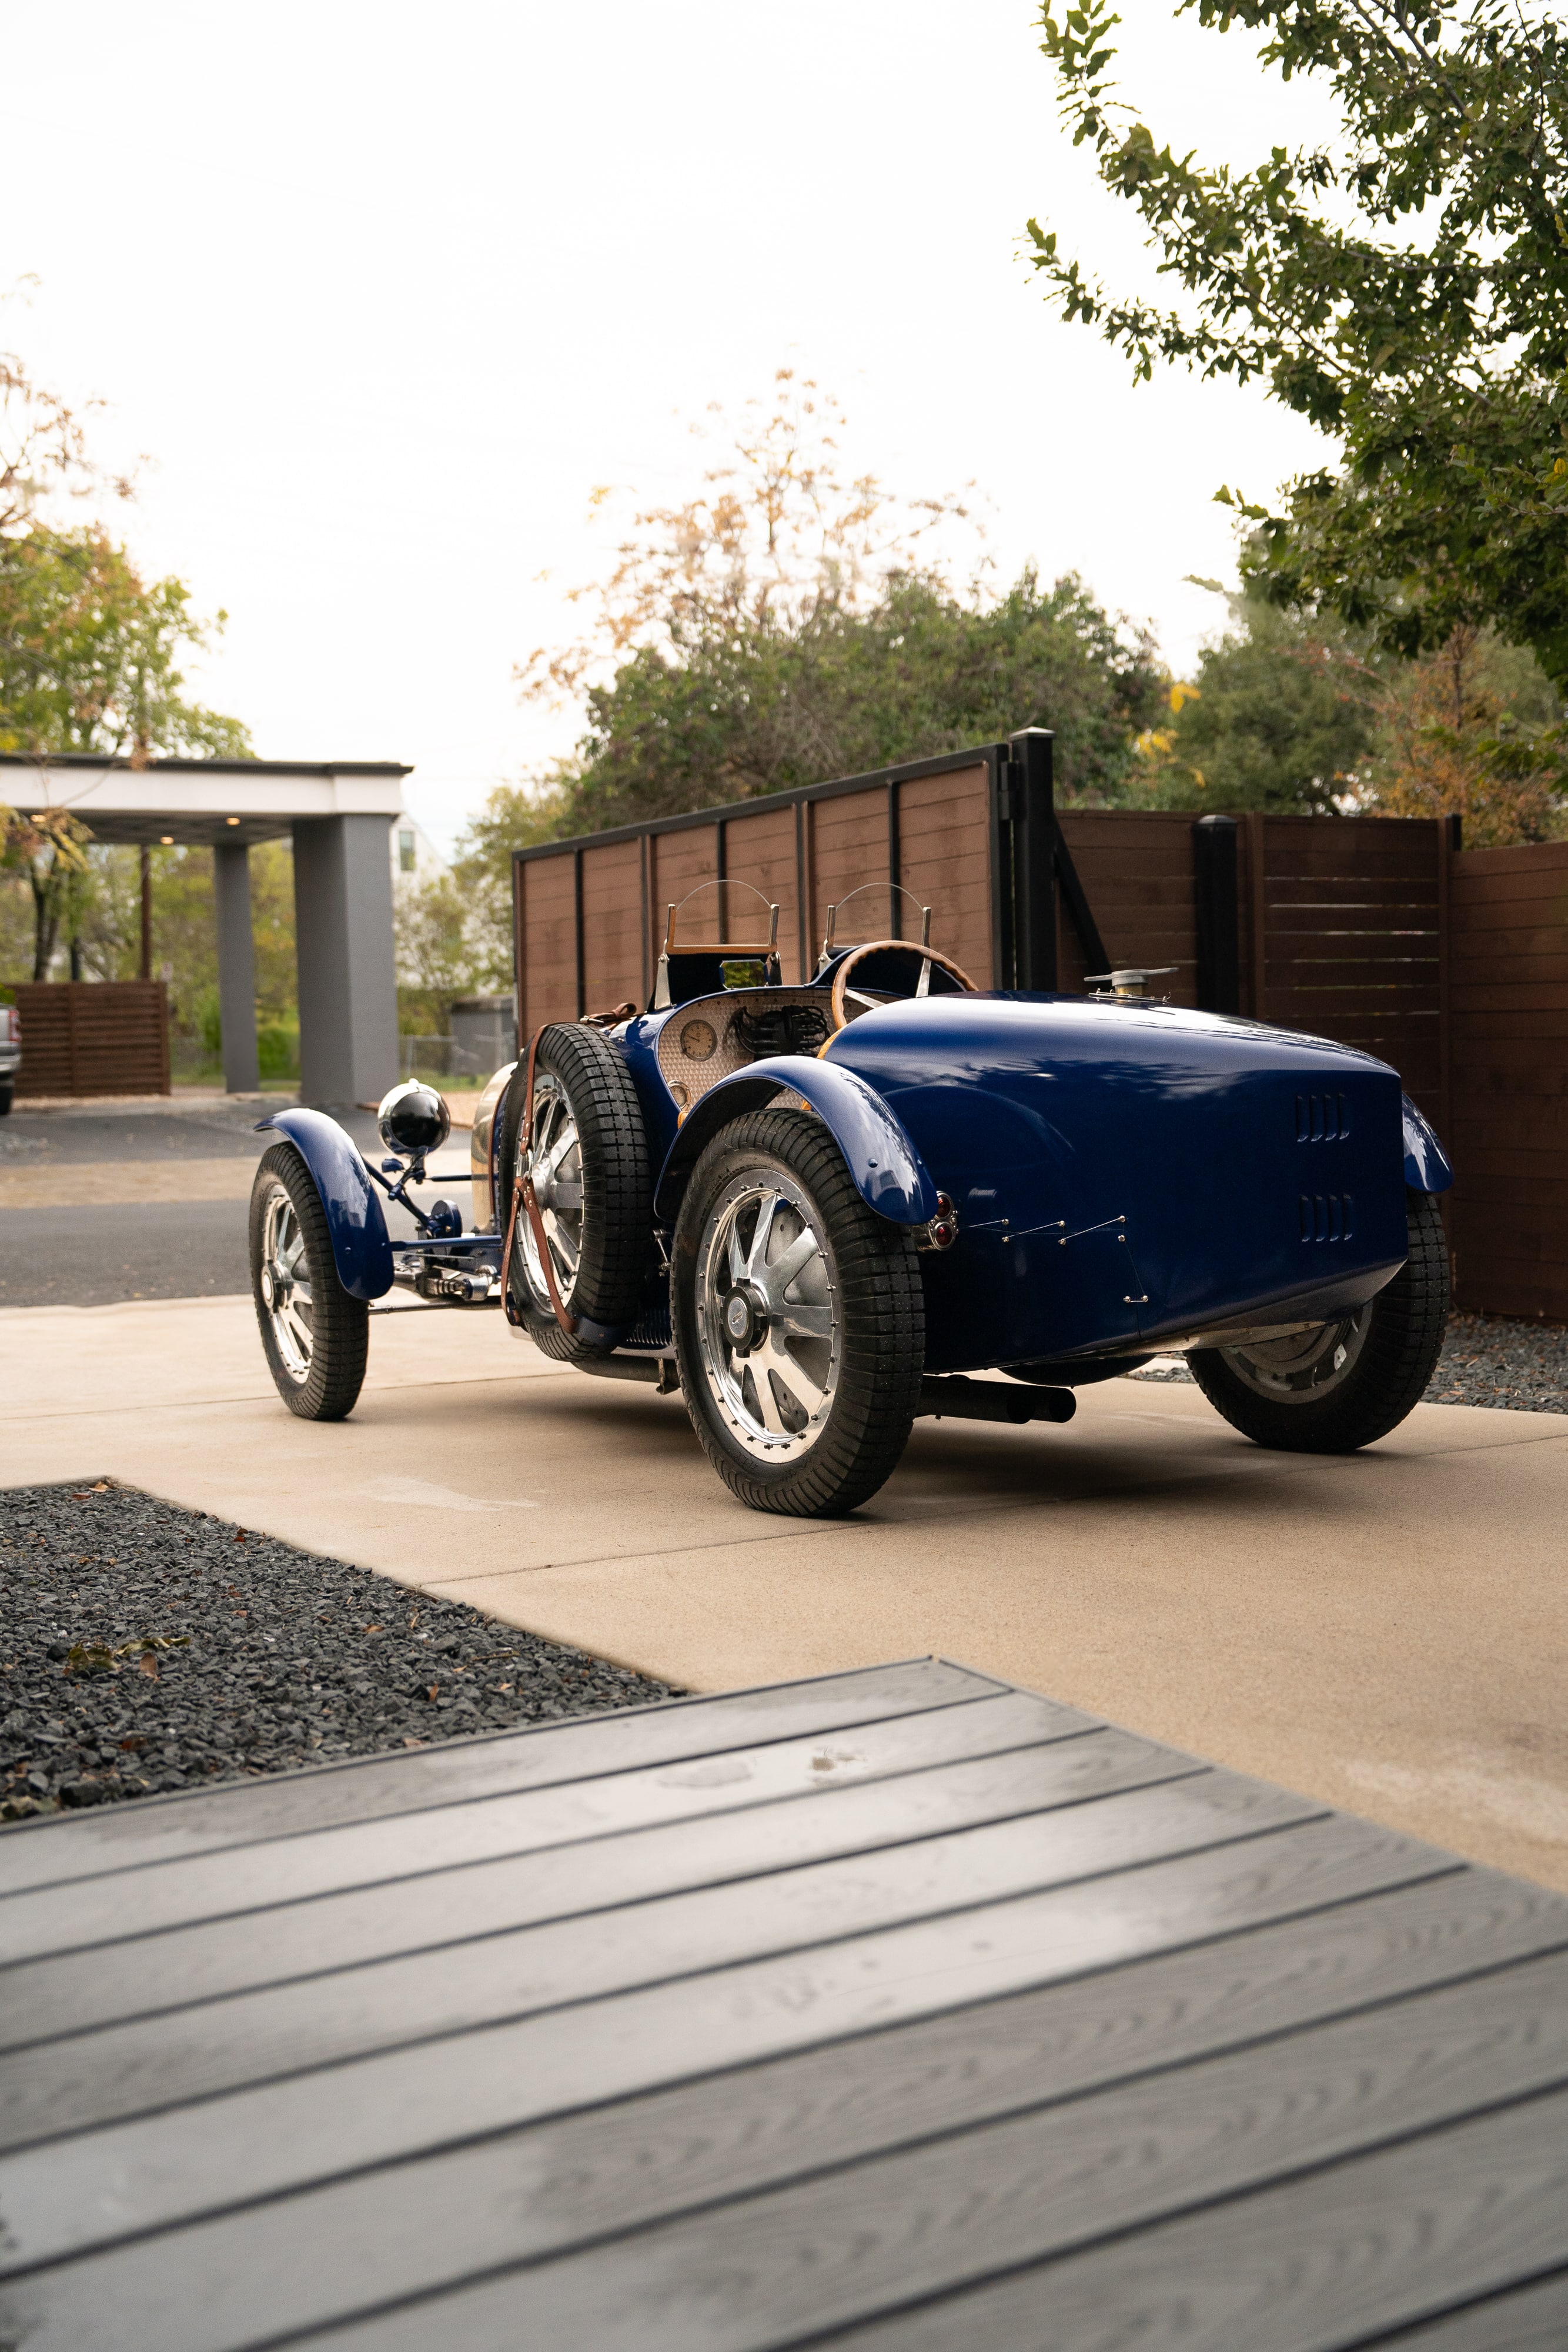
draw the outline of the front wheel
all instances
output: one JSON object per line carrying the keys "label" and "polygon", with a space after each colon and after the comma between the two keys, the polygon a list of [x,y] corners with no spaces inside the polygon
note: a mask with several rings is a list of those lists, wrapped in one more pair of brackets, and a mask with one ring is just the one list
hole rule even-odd
{"label": "front wheel", "polygon": [[924,1299],[914,1235],[877,1216],[862,1201],[830,1134],[808,1113],[765,1111],[738,1119],[717,1135],[700,1157],[686,1189],[674,1236],[672,1299],[682,1388],[697,1435],[719,1475],[749,1507],[797,1516],[828,1516],[850,1511],[881,1488],[904,1453],[918,1403],[925,1349]]}
{"label": "front wheel", "polygon": [[351,1411],[362,1385],[368,1356],[368,1304],[348,1293],[338,1277],[326,1216],[313,1180],[298,1150],[288,1143],[268,1149],[258,1167],[251,1198],[249,1234],[253,1292],[264,1350],[275,1384],[291,1412],[319,1422],[342,1419]]}
{"label": "front wheel", "polygon": [[1271,1449],[1316,1453],[1350,1453],[1384,1436],[1406,1418],[1425,1392],[1442,1347],[1449,1304],[1448,1258],[1437,1202],[1431,1195],[1412,1192],[1407,1193],[1408,1256],[1399,1274],[1366,1305],[1345,1317],[1291,1336],[1246,1348],[1191,1351],[1186,1360],[1199,1386],[1219,1412],[1245,1435]]}

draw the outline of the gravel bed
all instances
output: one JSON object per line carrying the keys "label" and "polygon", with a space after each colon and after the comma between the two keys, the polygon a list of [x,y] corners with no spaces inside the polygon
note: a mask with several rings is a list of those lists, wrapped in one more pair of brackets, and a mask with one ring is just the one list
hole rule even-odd
{"label": "gravel bed", "polygon": [[[1424,1397],[1426,1402],[1568,1413],[1568,1328],[1490,1316],[1453,1313],[1440,1356]],[[1157,1358],[1131,1378],[1146,1381],[1195,1382],[1179,1358]]]}
{"label": "gravel bed", "polygon": [[1568,1413],[1568,1328],[1511,1318],[1457,1313],[1451,1317],[1441,1356],[1425,1396],[1425,1401]]}
{"label": "gravel bed", "polygon": [[101,1480],[89,1486],[14,1489],[0,1496],[0,1570],[5,1603],[0,1642],[0,1821],[243,1778],[670,1698],[675,1689],[580,1651],[539,1639],[452,1601],[424,1597],[374,1574]]}

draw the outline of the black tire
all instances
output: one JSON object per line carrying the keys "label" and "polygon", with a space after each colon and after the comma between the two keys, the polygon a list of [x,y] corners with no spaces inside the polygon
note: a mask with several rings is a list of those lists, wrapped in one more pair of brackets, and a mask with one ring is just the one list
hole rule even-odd
{"label": "black tire", "polygon": [[[558,1286],[569,1312],[604,1333],[630,1328],[643,1313],[653,1225],[652,1181],[645,1129],[630,1072],[618,1049],[601,1031],[585,1024],[557,1024],[540,1036],[536,1064],[535,1135],[540,1137],[545,1101],[559,1087],[577,1132],[580,1176],[580,1216],[575,1238],[580,1258],[574,1275],[557,1259]],[[510,1303],[523,1327],[544,1353],[561,1361],[604,1352],[611,1342],[590,1334],[570,1338],[558,1324],[540,1271],[529,1271],[539,1254],[525,1212],[519,1206],[507,1278]],[[527,1088],[527,1057],[519,1061],[498,1109],[496,1157],[497,1227],[504,1237],[511,1213]],[[559,1240],[561,1221],[542,1202],[548,1229]]]}
{"label": "black tire", "polygon": [[[924,1296],[914,1235],[877,1216],[861,1198],[834,1140],[820,1121],[802,1112],[765,1110],[737,1119],[709,1142],[691,1175],[677,1222],[672,1271],[672,1305],[677,1354],[687,1410],[710,1463],[738,1498],[753,1509],[824,1517],[851,1511],[881,1488],[903,1455],[918,1406],[925,1350]],[[736,1235],[737,1254],[753,1248],[770,1186],[776,1204],[768,1213],[781,1238],[774,1257],[803,1242],[809,1223],[818,1241],[800,1274],[785,1277],[775,1297],[734,1277],[726,1234]],[[725,1317],[747,1290],[748,1332],[731,1340]],[[811,1398],[820,1398],[821,1426],[811,1435]],[[764,1428],[769,1404],[779,1431]]]}
{"label": "black tire", "polygon": [[[268,1149],[260,1161],[250,1199],[249,1238],[253,1296],[268,1367],[282,1400],[299,1417],[316,1421],[340,1421],[352,1410],[362,1386],[368,1354],[368,1304],[345,1290],[337,1275],[325,1212],[308,1170],[295,1146],[284,1142]],[[304,1265],[309,1298],[277,1280],[277,1265]]]}
{"label": "black tire", "polygon": [[15,1089],[15,1080],[0,1081],[0,1118],[7,1116],[12,1112]]}
{"label": "black tire", "polygon": [[1404,1421],[1426,1391],[1443,1343],[1449,1305],[1449,1257],[1437,1199],[1413,1191],[1407,1193],[1408,1257],[1401,1272],[1355,1317],[1322,1328],[1322,1339],[1310,1334],[1257,1349],[1194,1350],[1186,1359],[1198,1384],[1216,1409],[1243,1434],[1271,1449],[1312,1453],[1347,1453],[1374,1443]]}

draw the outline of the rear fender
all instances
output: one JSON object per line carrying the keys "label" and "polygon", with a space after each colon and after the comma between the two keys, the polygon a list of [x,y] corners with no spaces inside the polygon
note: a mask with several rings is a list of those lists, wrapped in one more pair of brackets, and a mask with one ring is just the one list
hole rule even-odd
{"label": "rear fender", "polygon": [[380,1297],[392,1288],[393,1276],[392,1248],[381,1201],[370,1180],[358,1148],[339,1123],[320,1111],[298,1108],[281,1109],[257,1125],[257,1131],[277,1130],[297,1148],[314,1182],[325,1212],[339,1279],[350,1295],[366,1301]]}
{"label": "rear fender", "polygon": [[1402,1097],[1405,1182],[1408,1188],[1435,1195],[1449,1190],[1453,1182],[1453,1171],[1433,1129],[1406,1094]]}
{"label": "rear fender", "polygon": [[767,1107],[783,1091],[821,1118],[837,1142],[851,1175],[870,1208],[891,1222],[906,1226],[925,1224],[938,1214],[937,1191],[906,1130],[876,1090],[857,1074],[814,1057],[785,1055],[755,1063],[706,1092],[681,1125],[659,1178],[655,1194],[655,1212],[664,1223],[674,1222],[689,1172],[706,1145],[724,1127],[751,1110]]}

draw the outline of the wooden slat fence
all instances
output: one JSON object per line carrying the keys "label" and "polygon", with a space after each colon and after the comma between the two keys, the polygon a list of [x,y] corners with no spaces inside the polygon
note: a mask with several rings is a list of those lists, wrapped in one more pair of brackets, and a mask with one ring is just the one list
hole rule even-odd
{"label": "wooden slat fence", "polygon": [[28,983],[14,990],[21,1024],[22,1063],[16,1084],[16,1098],[130,1095],[166,1095],[171,1091],[167,996],[162,982],[139,982]]}
{"label": "wooden slat fence", "polygon": [[[1390,1063],[1449,1146],[1458,1178],[1448,1213],[1458,1303],[1471,1309],[1568,1321],[1568,843],[1463,852],[1447,821],[1249,814],[1235,822],[1228,973],[1200,941],[1198,836],[1209,831],[1185,812],[1061,810],[1055,817],[1111,965],[1175,966],[1159,993],[1354,1045]],[[898,880],[934,909],[933,936],[981,985],[1080,988],[1092,967],[1062,890],[1056,893],[1054,962],[1030,972],[1020,938],[1028,880],[1013,870],[1040,823],[1017,827],[1021,766],[1000,743],[955,757],[522,854],[516,865],[519,1031],[622,1001],[647,1002],[667,905],[706,879],[749,880],[779,905],[785,979],[810,975],[831,904],[865,881]]]}
{"label": "wooden slat fence", "polygon": [[1568,843],[1459,852],[1450,859],[1449,1013],[1452,1109],[1449,1135],[1457,1172],[1450,1234],[1460,1303],[1479,1310],[1568,1322]]}

